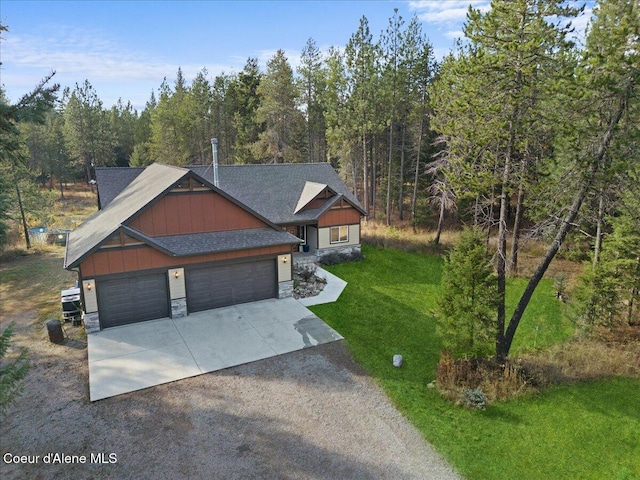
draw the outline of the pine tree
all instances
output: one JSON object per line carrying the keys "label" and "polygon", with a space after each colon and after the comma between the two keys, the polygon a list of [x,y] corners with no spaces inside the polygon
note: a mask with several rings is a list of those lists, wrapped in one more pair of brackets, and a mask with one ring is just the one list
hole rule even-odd
{"label": "pine tree", "polygon": [[[526,192],[537,170],[549,160],[543,147],[544,141],[555,127],[545,101],[557,92],[558,85],[571,79],[573,73],[567,52],[572,46],[565,38],[570,28],[559,21],[555,24],[550,22],[551,17],[571,18],[578,10],[564,6],[556,0],[519,0],[511,2],[494,0],[489,11],[485,13],[470,8],[464,33],[469,43],[461,49],[457,58],[452,57],[445,63],[442,76],[434,89],[434,122],[444,137],[449,163],[452,167],[448,175],[449,183],[459,190],[467,190],[470,177],[474,183],[473,197],[489,189],[497,191],[500,207],[496,268],[498,279],[496,357],[503,361],[509,350],[517,321],[514,316],[507,330],[505,304],[507,265],[507,220],[512,198],[517,198],[513,242],[517,245]],[[511,256],[515,265],[516,247]]]}
{"label": "pine tree", "polygon": [[462,233],[458,242],[445,261],[443,269],[443,295],[439,299],[436,313],[438,334],[442,337],[443,347],[457,357],[481,357],[489,355],[493,350],[496,331],[495,315],[497,298],[497,279],[491,264],[491,256],[487,254],[484,245],[484,235],[478,230],[467,229]]}
{"label": "pine tree", "polygon": [[243,69],[235,79],[231,81],[225,96],[225,103],[230,103],[229,110],[233,116],[233,123],[235,134],[235,140],[232,155],[234,162],[239,164],[252,163],[254,159],[250,149],[252,145],[258,141],[258,136],[263,128],[257,117],[257,110],[260,103],[258,88],[262,80],[263,76],[259,69],[257,58],[249,58]]}
{"label": "pine tree", "polygon": [[98,166],[109,166],[115,164],[114,145],[114,139],[109,121],[108,112],[103,109],[103,104],[90,82],[86,80],[81,86],[77,84],[69,96],[64,109],[64,130],[65,140],[71,154],[74,158],[77,165],[84,169],[87,182],[93,180],[93,167]]}
{"label": "pine tree", "polygon": [[[25,95],[16,104],[10,104],[5,95],[4,89],[0,85],[0,175],[5,176],[3,187],[10,186],[16,197],[9,195],[7,190],[3,190],[5,194],[0,196],[0,246],[6,245],[6,219],[10,217],[10,209],[15,206],[18,210],[27,248],[31,247],[28,233],[27,212],[22,201],[21,181],[25,174],[30,174],[26,160],[24,143],[20,130],[20,125],[26,123],[43,123],[47,112],[53,108],[59,88],[59,84],[47,85],[56,72],[52,72],[39,83],[34,90]],[[6,27],[0,24],[0,32],[7,31]]]}
{"label": "pine tree", "polygon": [[299,162],[302,158],[302,149],[300,143],[302,136],[304,121],[301,113],[297,108],[298,95],[293,79],[293,72],[283,51],[279,49],[274,56],[267,63],[267,71],[257,89],[257,93],[260,98],[260,104],[256,111],[258,121],[265,124],[265,130],[259,134],[258,141],[251,146],[251,150],[255,159],[263,163],[284,163]]}
{"label": "pine tree", "polygon": [[326,128],[324,97],[326,86],[326,73],[323,67],[322,54],[314,40],[310,37],[302,52],[298,72],[300,76],[299,84],[301,101],[306,106],[307,156],[309,162],[321,162],[326,161],[326,138],[325,134]]}
{"label": "pine tree", "polygon": [[130,102],[124,103],[121,97],[110,111],[110,125],[114,143],[113,152],[114,150],[115,164],[118,166],[128,166],[129,159],[134,151],[136,126],[138,119],[137,111],[133,108]]}
{"label": "pine tree", "polygon": [[[381,130],[384,121],[384,117],[376,115],[376,95],[379,85],[378,59],[380,55],[379,45],[374,45],[367,18],[363,16],[360,20],[359,28],[351,37],[345,49],[344,62],[346,83],[345,88],[346,96],[341,115],[341,148],[344,153],[349,152],[349,158],[354,194],[363,199],[363,204],[366,210],[375,205],[373,196],[374,178],[372,171],[373,162],[371,155],[367,155],[371,141],[377,132]],[[362,170],[362,194],[360,195],[358,187],[360,166]],[[358,161],[357,154],[363,160]]]}
{"label": "pine tree", "polygon": [[[594,11],[594,18],[588,34],[586,47],[574,79],[574,102],[566,113],[564,137],[562,142],[557,143],[558,157],[575,161],[576,186],[571,190],[572,198],[556,228],[556,233],[544,256],[529,281],[512,315],[498,350],[498,358],[504,358],[508,353],[520,321],[534,291],[578,216],[583,202],[602,174],[607,178],[607,171],[611,169],[611,153],[623,148],[636,149],[640,131],[640,118],[637,106],[639,100],[637,87],[640,77],[640,11],[635,0],[603,0]],[[580,114],[577,121],[570,122],[576,111]],[[565,191],[567,185],[560,185]]]}

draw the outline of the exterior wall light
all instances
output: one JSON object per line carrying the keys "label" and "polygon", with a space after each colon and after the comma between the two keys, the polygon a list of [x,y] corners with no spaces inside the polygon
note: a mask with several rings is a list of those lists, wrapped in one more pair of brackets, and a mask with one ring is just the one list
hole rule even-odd
{"label": "exterior wall light", "polygon": [[287,261],[287,256],[284,256],[283,259],[283,263],[285,263],[286,265]]}
{"label": "exterior wall light", "polygon": [[176,279],[179,278],[179,272],[177,269],[174,273],[174,276]]}
{"label": "exterior wall light", "polygon": [[91,283],[87,283],[86,286],[87,290],[91,290],[92,286],[91,287]]}

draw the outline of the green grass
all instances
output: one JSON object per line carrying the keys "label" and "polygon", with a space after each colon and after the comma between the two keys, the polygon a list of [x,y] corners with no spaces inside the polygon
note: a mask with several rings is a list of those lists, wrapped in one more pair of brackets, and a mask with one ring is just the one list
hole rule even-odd
{"label": "green grass", "polygon": [[[313,311],[344,336],[353,355],[379,383],[399,409],[467,479],[609,478],[629,479],[640,478],[640,381],[636,379],[613,379],[551,389],[542,394],[490,406],[486,411],[470,411],[451,405],[426,385],[434,379],[440,346],[431,312],[440,293],[442,260],[437,257],[364,246],[365,261],[328,267],[333,273],[350,283],[337,303],[312,307]],[[571,325],[562,315],[562,306],[553,295],[552,280],[544,280],[536,292],[516,334],[511,354],[545,347],[567,339],[572,333]],[[512,310],[525,284],[525,280],[516,280],[509,283],[508,308]],[[403,354],[404,366],[397,370],[392,364],[393,354]]]}

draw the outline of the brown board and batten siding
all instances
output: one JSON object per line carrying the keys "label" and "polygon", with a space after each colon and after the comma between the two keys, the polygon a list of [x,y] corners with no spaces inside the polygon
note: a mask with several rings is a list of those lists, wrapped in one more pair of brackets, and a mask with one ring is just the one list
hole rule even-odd
{"label": "brown board and batten siding", "polygon": [[160,199],[129,222],[129,226],[149,236],[171,235],[257,228],[263,228],[267,226],[263,221],[233,203],[221,195],[209,190],[200,192],[171,193]]}
{"label": "brown board and batten siding", "polygon": [[98,250],[82,262],[80,266],[83,278],[89,277],[162,268],[170,268],[179,266],[249,257],[256,257],[264,255],[275,255],[291,253],[291,246],[274,246],[185,257],[172,257],[148,246],[120,249]]}
{"label": "brown board and batten siding", "polygon": [[350,206],[347,208],[343,208],[331,209],[318,219],[318,227],[336,226],[340,225],[359,224],[360,222],[361,212]]}

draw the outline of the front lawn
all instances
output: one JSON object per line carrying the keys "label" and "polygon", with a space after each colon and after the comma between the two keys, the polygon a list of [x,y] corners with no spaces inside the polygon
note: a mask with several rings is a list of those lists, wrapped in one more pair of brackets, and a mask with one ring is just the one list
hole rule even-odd
{"label": "front lawn", "polygon": [[[337,303],[312,307],[313,311],[344,336],[353,355],[381,385],[395,404],[434,445],[468,479],[606,478],[623,479],[640,478],[640,380],[620,378],[553,388],[540,395],[491,406],[486,411],[471,411],[453,406],[440,398],[435,390],[427,386],[434,378],[441,344],[435,333],[435,321],[430,313],[440,292],[442,260],[437,257],[363,246],[366,261],[329,267],[331,272],[350,283]],[[544,280],[539,287],[519,327],[511,354],[548,346],[566,339],[571,335],[571,325],[562,315],[562,305],[555,297],[551,280]],[[508,301],[512,310],[526,281],[517,280],[509,284]],[[397,370],[392,364],[393,354],[403,354],[404,366]]]}

